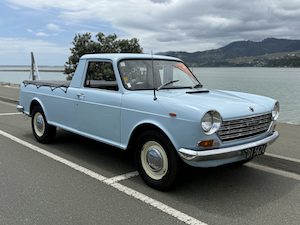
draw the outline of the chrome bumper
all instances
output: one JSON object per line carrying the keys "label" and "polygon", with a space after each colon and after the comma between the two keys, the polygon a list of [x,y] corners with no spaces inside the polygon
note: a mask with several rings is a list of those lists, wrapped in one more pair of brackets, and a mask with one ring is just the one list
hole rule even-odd
{"label": "chrome bumper", "polygon": [[[187,161],[196,161],[194,162],[202,161],[223,160],[225,160],[234,157],[238,155],[241,155],[244,150],[258,146],[266,144],[269,145],[273,143],[279,136],[279,132],[275,131],[271,135],[261,140],[249,143],[230,147],[213,149],[201,151],[197,151],[183,148],[178,149],[179,154],[182,158],[183,159]],[[225,164],[223,163],[218,163],[221,164]]]}
{"label": "chrome bumper", "polygon": [[20,105],[17,105],[16,107],[18,111],[23,113],[24,111],[24,107]]}

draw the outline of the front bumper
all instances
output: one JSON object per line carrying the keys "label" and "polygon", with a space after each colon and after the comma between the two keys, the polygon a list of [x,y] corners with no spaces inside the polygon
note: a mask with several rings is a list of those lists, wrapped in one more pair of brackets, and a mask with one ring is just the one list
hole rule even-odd
{"label": "front bumper", "polygon": [[253,142],[245,144],[234,146],[224,148],[210,149],[211,150],[198,151],[182,148],[178,150],[180,157],[187,163],[193,166],[202,167],[208,167],[217,166],[242,160],[246,159],[245,150],[262,145],[270,145],[279,137],[279,133],[275,130],[271,135],[263,139]]}
{"label": "front bumper", "polygon": [[23,113],[24,111],[24,107],[20,105],[17,105],[16,107],[18,111]]}

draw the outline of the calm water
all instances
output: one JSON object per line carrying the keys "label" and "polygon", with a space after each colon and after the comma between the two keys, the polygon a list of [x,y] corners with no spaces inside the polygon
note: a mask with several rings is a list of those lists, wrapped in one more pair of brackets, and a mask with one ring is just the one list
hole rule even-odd
{"label": "calm water", "polygon": [[246,92],[267,96],[277,99],[280,103],[280,109],[281,113],[279,119],[279,121],[295,124],[300,124],[300,68],[252,68],[193,68],[193,72],[205,87],[212,89],[221,89]]}
{"label": "calm water", "polygon": [[[300,68],[192,68],[194,73],[205,87],[212,89],[221,89],[239,91],[263,95],[271,97],[276,99],[280,102],[281,110],[279,121],[296,124],[300,124]],[[5,67],[0,67],[0,83],[1,82],[13,83],[18,84],[29,78],[29,71],[1,71]],[[41,79],[46,80],[65,80],[66,76],[61,72],[40,72]],[[23,67],[17,67],[18,70]],[[53,69],[52,67],[44,69]]]}
{"label": "calm water", "polygon": [[[19,84],[24,80],[28,80],[30,75],[29,68],[30,67],[22,66],[15,67],[7,66],[0,66],[0,82],[10,83],[15,84]],[[41,79],[46,80],[66,80],[66,76],[62,73],[64,72],[55,72],[58,70],[63,70],[63,67],[39,67]],[[44,70],[48,71],[46,72],[42,71]]]}

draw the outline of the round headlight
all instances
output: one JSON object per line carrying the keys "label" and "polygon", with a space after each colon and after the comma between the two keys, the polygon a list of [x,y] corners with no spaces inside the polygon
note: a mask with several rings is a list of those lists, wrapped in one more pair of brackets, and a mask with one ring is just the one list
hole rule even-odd
{"label": "round headlight", "polygon": [[280,107],[279,106],[279,102],[276,102],[272,111],[272,118],[274,121],[278,119]]}
{"label": "round headlight", "polygon": [[203,130],[205,134],[209,135],[214,133],[221,127],[222,119],[220,115],[217,111],[207,111],[209,112],[205,113],[203,117],[202,116],[201,125]]}
{"label": "round headlight", "polygon": [[213,117],[211,113],[207,113],[203,116],[202,121],[202,127],[205,132],[206,132],[210,131],[213,125]]}

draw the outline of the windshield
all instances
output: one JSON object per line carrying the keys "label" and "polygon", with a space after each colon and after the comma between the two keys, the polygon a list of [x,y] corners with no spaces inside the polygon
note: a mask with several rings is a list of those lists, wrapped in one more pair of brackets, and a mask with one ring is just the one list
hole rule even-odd
{"label": "windshield", "polygon": [[119,69],[123,83],[126,89],[133,90],[137,90],[164,89],[189,88],[198,87],[199,85],[203,86],[199,82],[187,67],[182,62],[176,61],[144,59],[140,60],[136,59],[124,60],[119,62]]}

